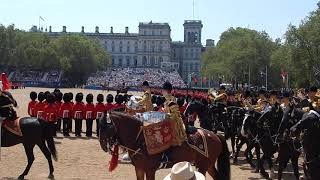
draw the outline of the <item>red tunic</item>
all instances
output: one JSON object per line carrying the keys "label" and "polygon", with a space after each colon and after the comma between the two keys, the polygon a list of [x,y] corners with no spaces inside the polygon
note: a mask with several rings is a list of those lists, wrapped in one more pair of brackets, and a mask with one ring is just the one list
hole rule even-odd
{"label": "red tunic", "polygon": [[57,118],[62,118],[60,115],[60,109],[62,105],[62,102],[60,101],[56,101],[55,103],[57,110],[58,114],[57,112]]}
{"label": "red tunic", "polygon": [[114,108],[114,104],[110,103],[107,103],[105,106],[105,110],[108,112],[112,111]]}
{"label": "red tunic", "polygon": [[103,116],[103,115],[106,110],[106,106],[102,103],[97,103],[95,106],[96,115],[96,119],[98,119]]}
{"label": "red tunic", "polygon": [[59,117],[66,119],[70,119],[72,118],[72,114],[73,104],[69,102],[65,103],[62,103],[60,108],[59,111]]}
{"label": "red tunic", "polygon": [[32,117],[36,117],[35,107],[38,102],[36,101],[30,101],[28,105],[28,114]]}
{"label": "red tunic", "polygon": [[88,103],[90,104],[86,104],[85,107],[85,119],[88,119],[86,120],[91,119],[89,120],[95,119],[96,115],[95,106],[93,103]]}
{"label": "red tunic", "polygon": [[84,117],[85,107],[85,106],[83,102],[76,102],[74,105],[72,110],[73,114],[73,118],[76,119],[84,119],[85,115]]}
{"label": "red tunic", "polygon": [[39,119],[44,119],[44,115],[45,103],[43,102],[38,102],[35,106],[34,112],[35,110],[36,114],[36,117]]}
{"label": "red tunic", "polygon": [[56,122],[57,120],[58,112],[57,105],[56,107],[55,103],[51,104],[48,103],[45,107],[44,114],[44,120],[46,120],[48,122]]}

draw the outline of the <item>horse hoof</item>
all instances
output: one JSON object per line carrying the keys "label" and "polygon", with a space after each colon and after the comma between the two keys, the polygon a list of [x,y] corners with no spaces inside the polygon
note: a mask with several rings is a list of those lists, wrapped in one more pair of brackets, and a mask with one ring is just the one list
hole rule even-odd
{"label": "horse hoof", "polygon": [[261,172],[262,177],[264,177],[264,178],[269,180],[270,178],[269,179],[269,174],[266,172]]}
{"label": "horse hoof", "polygon": [[22,175],[21,174],[18,178],[18,180],[24,180],[24,176]]}
{"label": "horse hoof", "polygon": [[48,177],[48,179],[54,179],[54,175],[52,174],[51,173]]}

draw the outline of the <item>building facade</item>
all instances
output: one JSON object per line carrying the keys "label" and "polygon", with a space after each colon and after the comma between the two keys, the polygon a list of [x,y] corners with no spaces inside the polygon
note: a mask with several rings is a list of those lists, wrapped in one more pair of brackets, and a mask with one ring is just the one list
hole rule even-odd
{"label": "building facade", "polygon": [[171,30],[168,23],[156,23],[152,22],[144,23],[139,23],[139,33],[130,33],[128,27],[125,27],[124,33],[113,33],[113,27],[111,27],[109,33],[103,33],[99,31],[99,27],[96,27],[94,33],[86,32],[83,26],[82,27],[81,32],[67,32],[66,26],[63,26],[62,32],[53,32],[50,25],[48,34],[52,37],[58,37],[61,33],[72,34],[82,34],[91,38],[96,38],[112,57],[112,67],[139,67],[171,69],[177,70],[185,81],[187,81],[189,74],[200,74],[201,64],[201,54],[205,49],[201,42],[202,21],[197,20],[186,20],[183,25],[184,27],[184,41],[172,41],[171,36]]}

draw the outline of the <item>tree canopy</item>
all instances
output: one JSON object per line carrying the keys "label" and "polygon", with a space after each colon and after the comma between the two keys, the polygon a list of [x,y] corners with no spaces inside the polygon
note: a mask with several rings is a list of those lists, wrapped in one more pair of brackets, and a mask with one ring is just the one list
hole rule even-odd
{"label": "tree canopy", "polygon": [[291,87],[307,87],[313,85],[319,84],[320,76],[320,2],[318,8],[305,18],[298,27],[289,24],[287,32],[284,35],[284,39],[280,39],[272,40],[266,32],[260,32],[246,28],[231,28],[222,33],[219,41],[216,46],[209,49],[203,54],[202,61],[202,75],[209,77],[219,77],[223,76],[225,81],[229,82],[248,83],[249,79],[248,74],[250,70],[251,77],[251,85],[264,86],[265,77],[264,75],[266,67],[268,70],[268,79],[270,87],[285,87],[280,75],[283,71],[288,73]]}
{"label": "tree canopy", "polygon": [[47,33],[35,32],[26,32],[15,29],[14,24],[7,27],[0,25],[0,65],[3,67],[7,67],[10,69],[35,70],[60,70],[64,71],[64,77],[73,83],[79,83],[84,82],[88,74],[100,70],[106,69],[110,62],[110,57],[106,51],[98,42],[81,35],[67,35],[69,34],[62,35],[57,38],[49,37]]}

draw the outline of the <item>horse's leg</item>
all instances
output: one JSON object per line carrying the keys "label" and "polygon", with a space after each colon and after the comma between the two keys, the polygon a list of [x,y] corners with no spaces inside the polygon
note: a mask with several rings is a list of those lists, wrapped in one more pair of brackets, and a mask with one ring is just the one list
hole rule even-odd
{"label": "horse's leg", "polygon": [[237,145],[236,150],[233,161],[234,163],[238,163],[237,162],[238,159],[237,159],[239,155],[239,153],[241,149],[241,148],[245,142],[242,140],[241,139],[240,144]]}
{"label": "horse's leg", "polygon": [[259,172],[261,168],[260,161],[261,161],[260,154],[260,148],[259,144],[255,143],[254,147],[255,149],[257,159],[256,168],[255,172],[258,173]]}
{"label": "horse's leg", "polygon": [[155,180],[155,172],[157,171],[153,170],[150,170],[146,172],[146,180]]}
{"label": "horse's leg", "polygon": [[280,155],[278,159],[279,159],[278,177],[278,180],[281,180],[282,178],[283,170],[286,166],[288,162],[289,159],[285,157],[280,157]]}
{"label": "horse's leg", "polygon": [[299,168],[298,164],[299,154],[298,155],[294,154],[291,158],[292,165],[296,179],[299,180]]}
{"label": "horse's leg", "polygon": [[28,162],[26,167],[24,171],[19,177],[18,179],[24,179],[24,175],[25,177],[28,173],[32,165],[35,158],[34,157],[33,151],[35,144],[23,144],[25,151],[25,152],[27,156]]}
{"label": "horse's leg", "polygon": [[48,178],[51,179],[55,178],[54,177],[53,173],[54,171],[54,169],[52,161],[51,154],[44,141],[43,141],[37,145],[39,146],[39,147],[42,152],[45,156],[48,162],[49,166],[49,174]]}
{"label": "horse's leg", "polygon": [[271,155],[267,156],[267,160],[269,165],[270,173],[270,178],[274,178],[275,174],[274,173],[273,163],[272,159],[272,155],[270,154]]}
{"label": "horse's leg", "polygon": [[144,176],[145,172],[143,170],[136,167],[135,168],[137,180],[144,180]]}
{"label": "horse's leg", "polygon": [[263,163],[264,165],[264,160],[266,159],[266,155],[264,153],[263,155],[259,161],[258,161],[260,172],[260,173],[264,178],[269,179],[269,174],[265,171],[264,167]]}
{"label": "horse's leg", "polygon": [[229,157],[234,157],[235,153],[235,134],[233,133],[232,132],[231,139],[232,153],[233,154]]}

